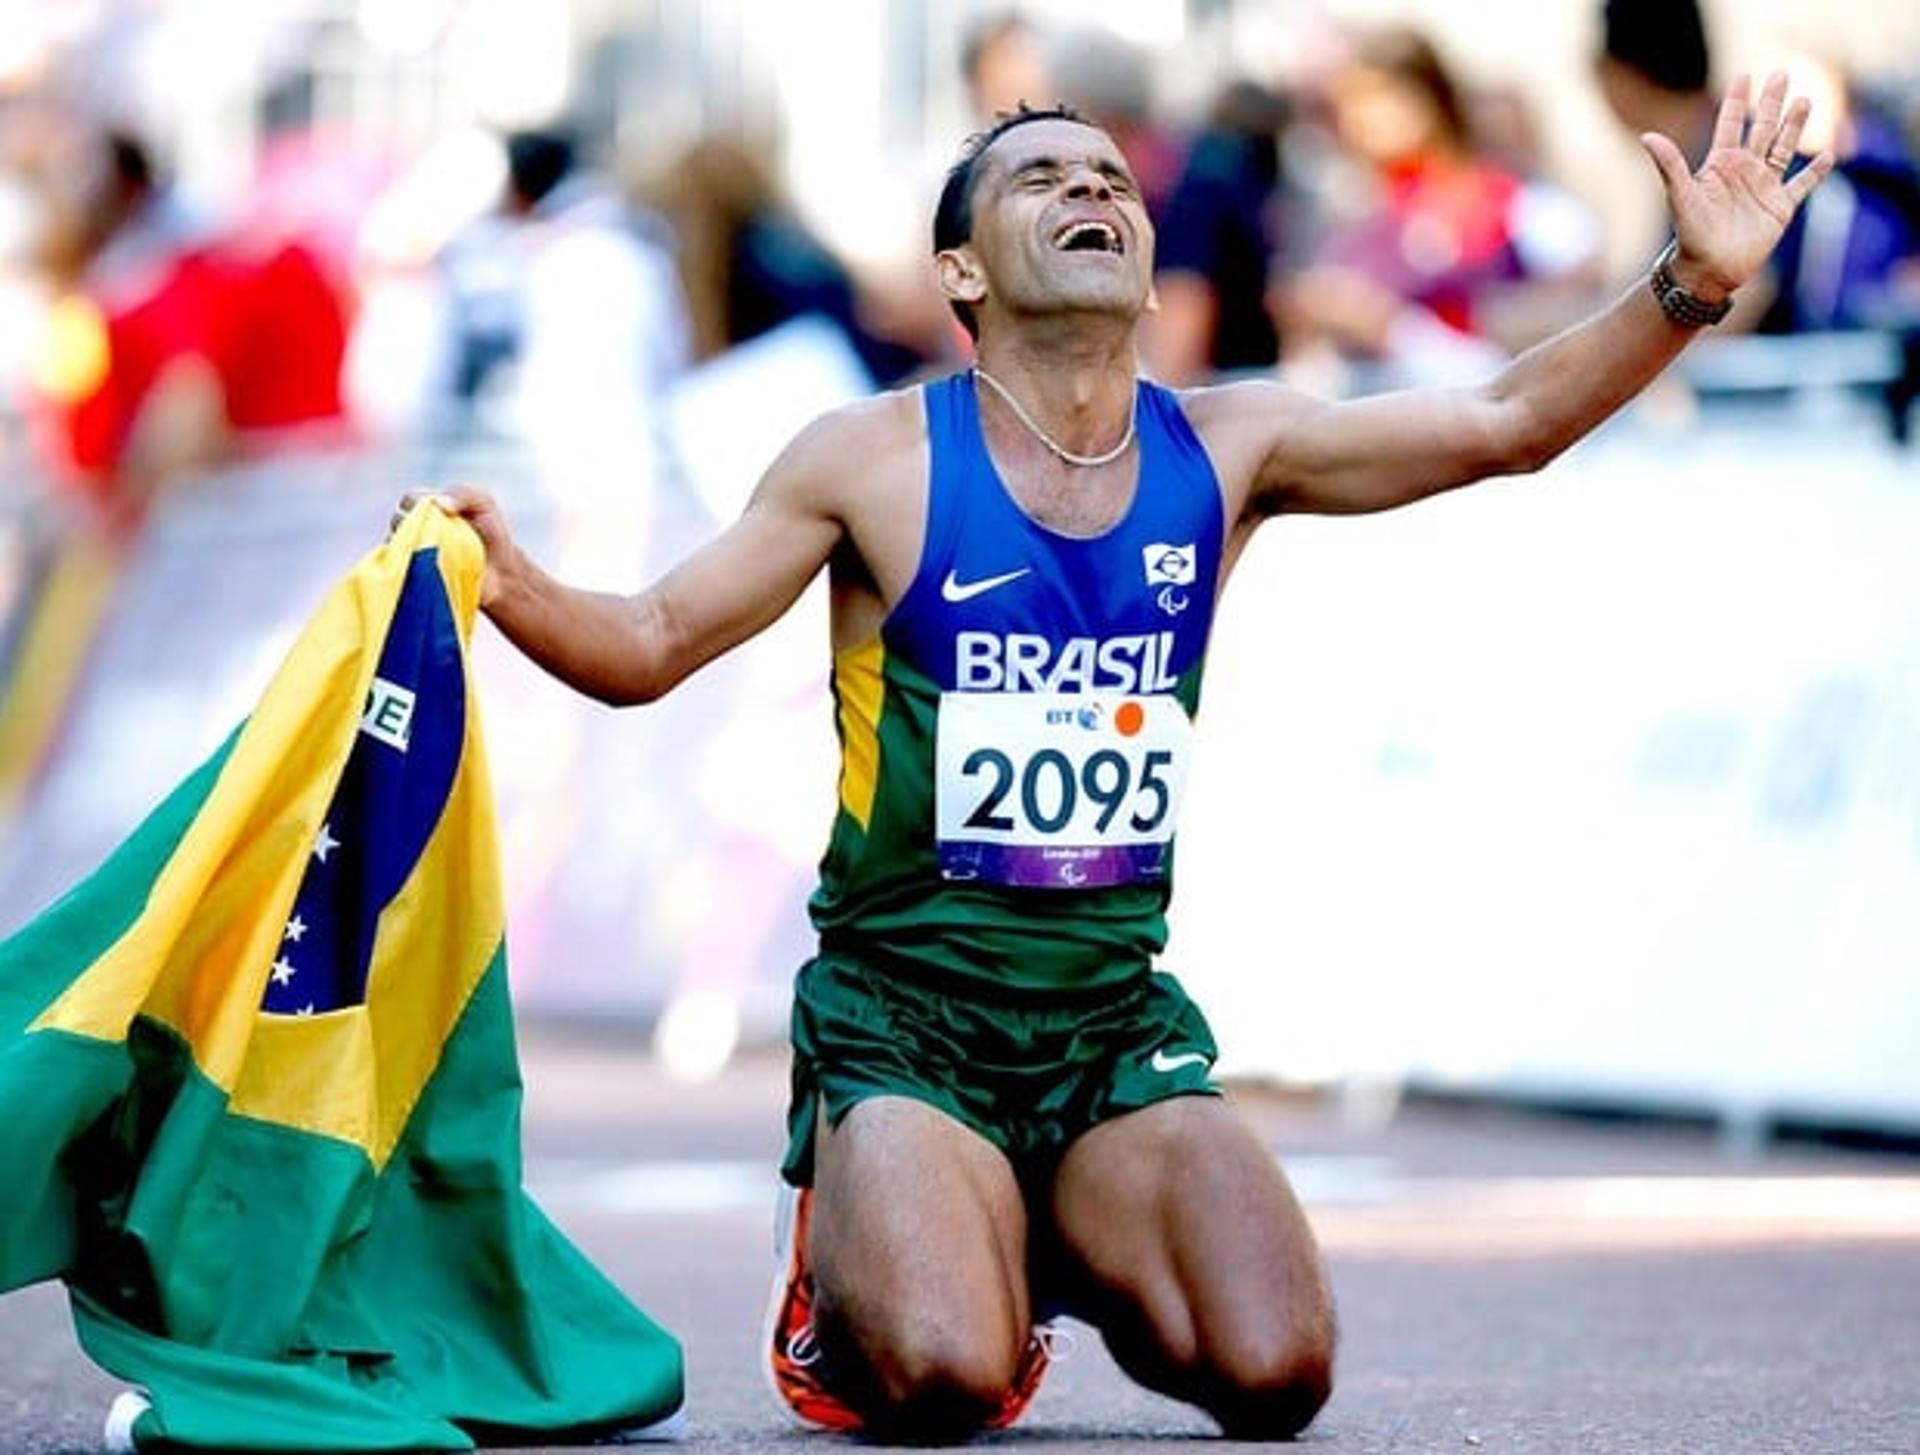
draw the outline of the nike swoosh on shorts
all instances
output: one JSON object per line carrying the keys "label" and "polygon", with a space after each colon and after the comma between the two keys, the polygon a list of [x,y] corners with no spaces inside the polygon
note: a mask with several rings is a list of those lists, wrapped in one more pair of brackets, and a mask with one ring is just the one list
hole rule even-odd
{"label": "nike swoosh on shorts", "polygon": [[941,585],[941,598],[950,603],[960,603],[1018,579],[1030,573],[1031,567],[1023,567],[1007,572],[964,583],[957,579],[957,573],[950,569]]}
{"label": "nike swoosh on shorts", "polygon": [[1154,1071],[1162,1073],[1171,1073],[1189,1065],[1199,1064],[1204,1065],[1210,1064],[1210,1058],[1203,1053],[1193,1052],[1170,1055],[1163,1049],[1157,1049],[1152,1055],[1149,1064]]}

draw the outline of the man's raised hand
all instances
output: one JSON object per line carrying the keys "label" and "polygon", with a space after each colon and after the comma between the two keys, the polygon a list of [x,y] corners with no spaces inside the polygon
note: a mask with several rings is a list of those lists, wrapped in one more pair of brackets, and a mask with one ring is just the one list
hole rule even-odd
{"label": "man's raised hand", "polygon": [[1681,150],[1666,136],[1649,131],[1639,138],[1660,171],[1679,248],[1673,267],[1680,282],[1704,302],[1716,302],[1752,278],[1766,262],[1797,208],[1832,168],[1833,156],[1824,150],[1788,178],[1811,106],[1803,96],[1787,100],[1787,77],[1777,72],[1768,78],[1757,103],[1750,107],[1748,77],[1737,77],[1721,102],[1709,150],[1697,172],[1690,173]]}

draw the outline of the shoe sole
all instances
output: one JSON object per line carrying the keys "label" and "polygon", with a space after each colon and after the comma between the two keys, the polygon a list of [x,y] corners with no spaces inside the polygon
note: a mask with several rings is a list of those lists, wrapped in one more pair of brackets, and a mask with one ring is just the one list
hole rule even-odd
{"label": "shoe sole", "polygon": [[788,1422],[798,1428],[815,1431],[836,1429],[805,1418],[789,1401],[779,1385],[772,1358],[793,1269],[794,1237],[800,1190],[783,1182],[775,1209],[774,1232],[775,1274],[763,1317],[758,1359],[763,1383],[771,1399]]}
{"label": "shoe sole", "polygon": [[138,1450],[132,1429],[138,1419],[152,1408],[151,1401],[144,1392],[130,1389],[121,1391],[113,1400],[107,1413],[102,1436],[103,1447],[111,1455],[133,1455]]}

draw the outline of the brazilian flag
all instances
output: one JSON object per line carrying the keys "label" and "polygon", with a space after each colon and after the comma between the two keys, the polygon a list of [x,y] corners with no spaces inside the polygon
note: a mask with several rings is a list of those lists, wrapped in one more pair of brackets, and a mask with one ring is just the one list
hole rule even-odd
{"label": "brazilian flag", "polygon": [[670,1416],[683,1399],[681,1350],[549,1223],[520,1188],[518,1072],[506,975],[503,902],[491,793],[465,650],[477,604],[484,554],[471,529],[430,506],[417,509],[334,590],[298,641],[251,718],[87,880],[0,948],[0,1291],[56,1276],[67,1283],[82,1346],[104,1368],[149,1394],[131,1437],[144,1450],[450,1450],[595,1439]]}

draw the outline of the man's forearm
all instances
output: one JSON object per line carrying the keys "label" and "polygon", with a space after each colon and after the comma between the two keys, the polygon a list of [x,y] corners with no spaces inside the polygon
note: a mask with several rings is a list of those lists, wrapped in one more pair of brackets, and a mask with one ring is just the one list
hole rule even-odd
{"label": "man's forearm", "polygon": [[1522,468],[1537,468],[1592,430],[1652,381],[1701,331],[1670,320],[1643,277],[1600,313],[1523,353],[1487,386],[1487,394],[1512,421],[1506,431],[1512,453]]}
{"label": "man's forearm", "polygon": [[664,620],[651,592],[632,597],[568,587],[521,556],[514,569],[501,573],[498,593],[486,604],[486,614],[508,639],[539,667],[574,689],[612,706],[630,705],[655,700],[672,685],[665,674]]}

